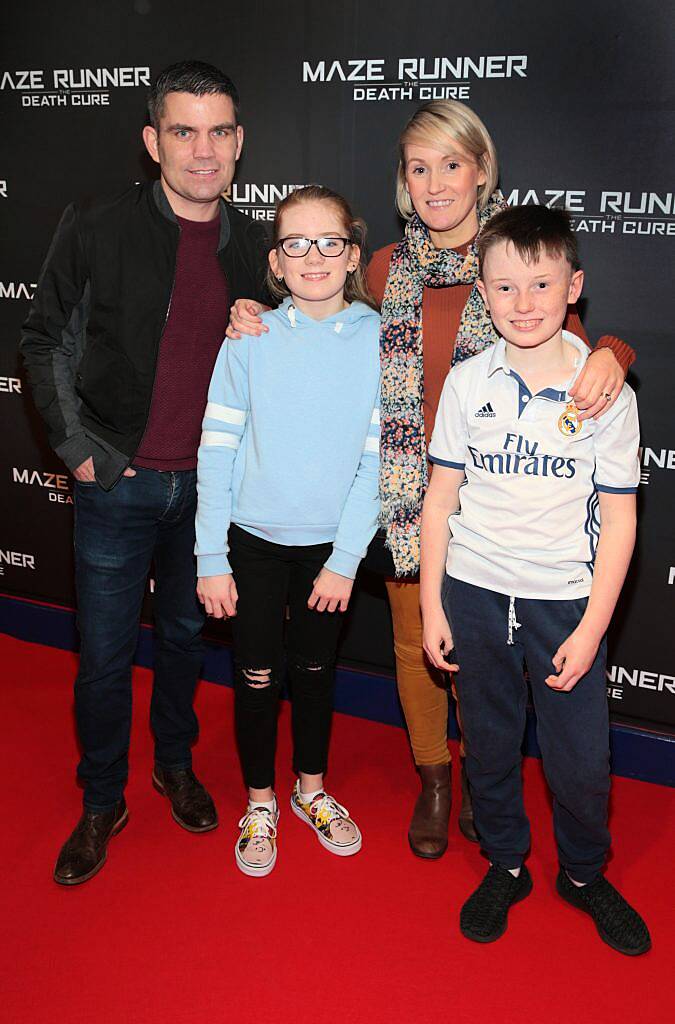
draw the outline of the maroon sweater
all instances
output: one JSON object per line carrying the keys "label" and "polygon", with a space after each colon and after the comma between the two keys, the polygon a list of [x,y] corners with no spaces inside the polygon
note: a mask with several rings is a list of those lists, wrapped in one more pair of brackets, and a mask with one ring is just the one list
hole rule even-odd
{"label": "maroon sweater", "polygon": [[183,470],[196,468],[202,422],[210,380],[216,358],[223,340],[229,313],[229,294],[227,282],[217,257],[220,223],[219,217],[205,223],[191,221],[178,217],[181,233],[177,251],[175,277],[168,319],[161,338],[150,412],[144,435],[134,461],[134,465],[157,470]]}

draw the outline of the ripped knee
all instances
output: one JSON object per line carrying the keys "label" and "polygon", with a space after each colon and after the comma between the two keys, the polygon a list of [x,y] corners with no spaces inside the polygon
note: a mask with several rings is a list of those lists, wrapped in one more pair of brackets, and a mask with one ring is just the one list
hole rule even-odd
{"label": "ripped knee", "polygon": [[334,663],[334,658],[328,657],[325,659],[309,659],[295,654],[291,659],[292,667],[304,671],[314,673],[323,673],[332,671]]}
{"label": "ripped knee", "polygon": [[272,686],[272,676],[271,669],[245,669],[242,669],[242,677],[246,685],[254,689],[264,689]]}

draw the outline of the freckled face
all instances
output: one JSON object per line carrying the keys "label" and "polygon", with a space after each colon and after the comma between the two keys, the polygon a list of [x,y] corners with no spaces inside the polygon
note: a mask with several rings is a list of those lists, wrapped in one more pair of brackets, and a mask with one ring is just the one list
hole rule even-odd
{"label": "freckled face", "polygon": [[[311,315],[310,309],[320,310],[322,315],[331,315],[343,308],[343,292],[347,274],[358,266],[360,251],[358,246],[348,243],[340,256],[323,256],[313,244],[305,256],[298,257],[288,256],[280,246],[270,252],[269,258],[273,273],[278,276],[282,275],[296,305]],[[279,234],[280,238],[346,238],[350,234],[336,206],[324,200],[311,200],[293,205],[282,214]]]}
{"label": "freckled face", "polygon": [[486,178],[473,156],[456,142],[449,139],[446,151],[426,146],[411,144],[405,145],[405,179],[414,209],[429,229],[435,242],[434,235],[443,236],[439,240],[447,246],[469,240],[479,230],[476,209],[478,188],[485,183]]}

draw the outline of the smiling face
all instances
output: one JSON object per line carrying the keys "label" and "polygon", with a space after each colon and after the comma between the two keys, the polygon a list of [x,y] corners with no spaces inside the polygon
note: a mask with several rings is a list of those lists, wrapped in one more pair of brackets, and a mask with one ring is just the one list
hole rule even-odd
{"label": "smiling face", "polygon": [[583,271],[574,271],[563,254],[552,254],[541,248],[537,261],[526,262],[511,241],[501,240],[490,247],[483,260],[482,277],[477,283],[496,328],[506,341],[521,348],[535,348],[555,337],[562,327],[569,304],[577,302],[583,285]]}
{"label": "smiling face", "polygon": [[[348,244],[340,256],[323,256],[313,244],[305,256],[298,257],[288,256],[279,245],[269,253],[270,266],[275,276],[283,278],[295,305],[308,316],[318,320],[333,315],[345,307],[343,292],[348,272],[353,272],[358,265],[360,254],[359,245]],[[349,226],[345,224],[338,208],[328,200],[307,200],[292,204],[283,211],[278,229],[279,238],[284,239],[293,237],[315,239],[327,237],[344,238],[350,236]]]}
{"label": "smiling face", "polygon": [[471,154],[459,144],[449,139],[444,150],[411,143],[405,145],[405,179],[410,199],[418,215],[429,229],[432,242],[438,248],[451,248],[471,240],[478,231],[478,221],[476,209],[478,188],[486,182],[486,177]]}
{"label": "smiling face", "polygon": [[214,216],[221,193],[229,188],[234,176],[236,162],[239,157],[243,142],[243,128],[237,125],[232,98],[222,94],[196,96],[189,93],[176,92],[166,95],[158,131],[148,125],[144,130],[143,139],[150,155],[160,165],[162,185],[172,208],[177,215],[194,220],[207,220]]}

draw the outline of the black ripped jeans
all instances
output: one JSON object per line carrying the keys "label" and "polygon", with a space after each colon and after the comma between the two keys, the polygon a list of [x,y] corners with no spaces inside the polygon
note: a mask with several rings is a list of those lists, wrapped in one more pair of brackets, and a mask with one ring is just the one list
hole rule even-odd
{"label": "black ripped jeans", "polygon": [[[273,787],[279,694],[284,666],[288,671],[292,702],[292,725],[294,745],[294,769],[295,773],[318,774],[326,772],[333,704],[335,652],[342,623],[342,613],[317,612],[308,608],[307,603],[316,577],[333,550],[330,543],[306,546],[285,546],[266,541],[232,524],[229,532],[230,560],[238,593],[237,614],[232,621],[235,649],[235,728],[245,783],[248,787],[258,789]],[[288,606],[291,618],[285,624],[285,613]],[[258,680],[270,679],[269,685],[260,685]]]}

